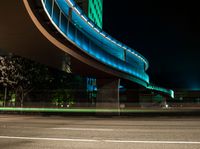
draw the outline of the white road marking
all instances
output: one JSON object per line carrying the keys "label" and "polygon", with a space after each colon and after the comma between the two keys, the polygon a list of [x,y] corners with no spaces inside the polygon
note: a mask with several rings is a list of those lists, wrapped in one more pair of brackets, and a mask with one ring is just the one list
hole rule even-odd
{"label": "white road marking", "polygon": [[116,143],[135,143],[150,144],[200,144],[200,142],[185,141],[133,141],[119,140],[105,140],[105,142]]}
{"label": "white road marking", "polygon": [[66,141],[81,142],[98,142],[98,140],[86,139],[73,139],[59,138],[45,138],[31,137],[22,137],[8,136],[0,136],[0,139],[14,139],[29,140],[40,140],[55,141]]}
{"label": "white road marking", "polygon": [[52,128],[50,129],[63,130],[68,130],[81,131],[116,131],[113,129],[108,129],[94,128]]}
{"label": "white road marking", "polygon": [[148,144],[200,144],[200,142],[184,141],[136,141],[120,140],[103,140],[87,139],[75,139],[59,138],[46,138],[30,137],[23,137],[7,136],[0,136],[0,139],[12,139],[29,140],[38,140],[55,141],[63,141],[80,142],[98,142],[115,143],[131,143]]}

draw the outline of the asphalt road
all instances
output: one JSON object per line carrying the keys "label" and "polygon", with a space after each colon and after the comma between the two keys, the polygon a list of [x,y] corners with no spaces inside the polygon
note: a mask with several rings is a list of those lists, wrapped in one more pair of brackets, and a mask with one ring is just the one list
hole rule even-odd
{"label": "asphalt road", "polygon": [[85,117],[65,117],[51,116],[47,117],[37,116],[2,115],[1,115],[0,116],[0,148],[3,149],[64,149],[62,148],[71,149],[200,149],[200,118],[196,117],[192,118],[193,117],[153,117],[149,118],[139,117],[107,118]]}

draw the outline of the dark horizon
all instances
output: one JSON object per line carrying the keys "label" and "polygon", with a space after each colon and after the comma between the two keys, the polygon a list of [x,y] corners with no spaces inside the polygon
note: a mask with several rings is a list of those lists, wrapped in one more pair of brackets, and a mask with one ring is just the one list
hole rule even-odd
{"label": "dark horizon", "polygon": [[197,14],[197,3],[179,2],[170,1],[164,2],[159,2],[151,0],[145,1],[147,0],[136,1],[124,0],[122,5],[121,0],[109,1],[104,0],[104,22],[103,27],[105,31],[115,38],[131,47],[135,49],[147,58],[150,64],[148,72],[151,82],[164,87],[175,89],[187,89],[196,90],[200,89],[200,71],[199,66],[200,48],[199,44],[200,38],[200,22],[196,16]]}

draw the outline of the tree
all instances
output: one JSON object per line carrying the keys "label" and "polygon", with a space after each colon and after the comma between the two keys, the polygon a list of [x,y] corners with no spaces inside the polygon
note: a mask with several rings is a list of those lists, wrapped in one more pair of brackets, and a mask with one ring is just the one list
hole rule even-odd
{"label": "tree", "polygon": [[23,77],[19,72],[21,66],[17,64],[15,60],[14,59],[13,60],[11,55],[7,55],[9,56],[0,56],[0,83],[4,88],[5,89],[4,94],[4,101],[3,103],[5,108],[6,104],[7,96],[7,91],[8,87],[9,87],[13,88],[17,83],[18,85],[19,80],[23,80]]}
{"label": "tree", "polygon": [[79,76],[74,75],[48,67],[22,57],[12,55],[8,55],[6,56],[0,56],[0,84],[5,88],[5,92],[4,101],[6,101],[7,95],[7,91],[8,87],[14,90],[15,91],[16,103],[14,104],[17,104],[23,107],[24,101],[24,99],[31,91],[36,90],[52,89],[58,91],[58,93],[53,95],[53,98],[60,101],[63,100],[63,102],[70,102],[75,100],[74,99],[80,96],[82,97],[83,94],[79,95],[85,87],[84,83],[84,79]]}
{"label": "tree", "polygon": [[62,89],[57,89],[53,95],[51,101],[51,102],[57,106],[65,106],[74,104],[74,97],[72,91],[67,89],[66,90]]}
{"label": "tree", "polygon": [[24,79],[18,80],[18,81],[15,88],[17,97],[20,102],[21,106],[22,108],[23,106],[24,98],[26,97],[28,93],[29,93],[34,89],[39,87],[40,88],[43,86],[47,85],[52,79],[52,78],[49,73],[48,69],[49,68],[45,66],[27,59],[20,57],[16,56],[12,59],[15,60],[16,64],[22,66],[17,68],[19,68],[19,70],[18,71],[23,78]]}
{"label": "tree", "polygon": [[0,84],[4,85],[5,90],[4,101],[4,106],[5,106],[7,95],[7,88],[9,87],[15,90],[16,96],[17,101],[20,101],[20,106],[23,107],[24,97],[29,93],[36,87],[41,86],[47,82],[51,80],[51,78],[48,72],[48,68],[42,65],[32,61],[26,59],[22,57],[10,55],[6,55],[8,56],[0,56]]}

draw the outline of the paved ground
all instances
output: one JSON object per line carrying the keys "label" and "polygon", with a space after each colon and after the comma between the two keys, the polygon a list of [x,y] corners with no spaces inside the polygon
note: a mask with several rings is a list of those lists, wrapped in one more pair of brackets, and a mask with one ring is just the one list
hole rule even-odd
{"label": "paved ground", "polygon": [[47,117],[37,116],[28,116],[6,115],[0,115],[0,148],[7,149],[61,149],[65,148],[70,149],[200,149],[200,117],[180,117],[175,117],[171,118],[169,117],[143,118],[138,117],[110,118],[81,117],[65,117],[51,116]]}

